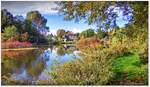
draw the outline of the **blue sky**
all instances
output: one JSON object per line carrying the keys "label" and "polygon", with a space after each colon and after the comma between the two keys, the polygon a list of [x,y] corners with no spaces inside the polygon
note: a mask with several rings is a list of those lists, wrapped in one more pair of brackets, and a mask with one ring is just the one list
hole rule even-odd
{"label": "blue sky", "polygon": [[70,21],[66,21],[63,19],[63,15],[53,14],[54,15],[44,14],[46,15],[42,15],[47,19],[47,26],[49,26],[50,30],[50,32],[55,33],[57,29],[63,29],[75,32],[75,33],[80,32],[87,29],[91,28],[95,29],[97,27],[94,25],[89,25],[86,23],[79,21],[80,22]]}
{"label": "blue sky", "polygon": [[[64,21],[63,19],[63,15],[58,15],[58,11],[53,9],[53,8],[58,7],[54,2],[50,1],[20,1],[22,2],[18,1],[2,1],[1,6],[2,4],[2,9],[6,9],[10,12],[15,16],[16,15],[21,15],[25,17],[26,17],[27,12],[36,10],[40,12],[47,20],[47,25],[49,28],[51,33],[55,34],[58,29],[63,29],[72,31],[76,33],[78,32],[82,32],[82,31],[87,29],[90,28],[96,28],[96,25],[89,25],[86,23],[79,21],[80,22],[70,21]],[[129,22],[123,20],[123,16],[121,16],[117,19],[117,21],[118,19],[117,24],[121,27],[125,26],[123,25]]]}

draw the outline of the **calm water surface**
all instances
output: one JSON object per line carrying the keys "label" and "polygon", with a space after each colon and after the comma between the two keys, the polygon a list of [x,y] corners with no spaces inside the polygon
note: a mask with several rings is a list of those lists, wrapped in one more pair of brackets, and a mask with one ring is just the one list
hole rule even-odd
{"label": "calm water surface", "polygon": [[[2,76],[5,76],[11,78],[15,80],[20,80],[24,81],[33,82],[39,80],[46,80],[50,79],[50,77],[49,73],[54,65],[58,63],[64,63],[73,60],[80,57],[79,56],[80,51],[78,51],[74,46],[70,46],[64,45],[63,46],[53,47],[55,46],[47,47],[37,47],[39,48],[35,50],[17,51],[2,51],[2,67],[1,65],[2,71]],[[5,80],[4,82],[2,78],[2,84],[5,84]]]}

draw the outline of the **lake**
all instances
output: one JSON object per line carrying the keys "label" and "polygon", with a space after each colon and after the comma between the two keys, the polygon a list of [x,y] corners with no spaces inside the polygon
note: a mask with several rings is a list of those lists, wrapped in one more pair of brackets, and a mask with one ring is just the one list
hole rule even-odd
{"label": "lake", "polygon": [[63,45],[61,46],[38,46],[38,49],[31,50],[27,50],[13,51],[15,50],[9,51],[3,51],[2,49],[2,55],[1,62],[2,60],[1,66],[2,70],[1,72],[2,80],[2,84],[6,84],[6,79],[14,79],[12,80],[27,82],[27,84],[35,84],[33,83],[39,80],[48,80],[50,79],[50,75],[49,73],[53,67],[54,66],[59,63],[59,64],[62,63],[62,64],[66,62],[71,61],[77,58],[79,58],[79,54],[80,52],[75,46]]}

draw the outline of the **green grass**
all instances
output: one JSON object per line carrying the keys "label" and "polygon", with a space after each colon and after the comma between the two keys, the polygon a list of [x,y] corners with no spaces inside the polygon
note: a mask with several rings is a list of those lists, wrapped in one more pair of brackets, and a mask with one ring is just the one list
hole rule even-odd
{"label": "green grass", "polygon": [[130,54],[128,55],[116,58],[113,60],[113,64],[114,72],[116,72],[118,75],[117,74],[115,79],[116,79],[120,80],[125,78],[121,76],[123,75],[121,74],[125,73],[127,74],[127,75],[126,79],[131,80],[139,76],[141,76],[147,78],[148,72],[148,65],[145,65],[141,64],[139,57],[137,54]]}
{"label": "green grass", "polygon": [[128,72],[133,70],[134,69],[139,67],[140,65],[140,60],[138,55],[134,54],[131,54],[129,55],[116,58],[115,59],[113,62],[113,65],[116,71],[121,72]]}

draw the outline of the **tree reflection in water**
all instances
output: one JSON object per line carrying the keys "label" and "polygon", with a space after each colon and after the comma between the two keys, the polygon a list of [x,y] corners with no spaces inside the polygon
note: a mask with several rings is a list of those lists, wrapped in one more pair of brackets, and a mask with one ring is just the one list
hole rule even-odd
{"label": "tree reflection in water", "polygon": [[48,47],[50,48],[45,47],[41,47],[37,50],[33,50],[19,51],[3,51],[2,53],[2,84],[12,84],[12,82],[7,83],[6,79],[3,78],[4,77],[8,77],[6,78],[12,79],[16,81],[23,81],[25,85],[26,84],[34,84],[31,82],[38,80],[46,80],[50,78],[48,71],[50,71],[52,66],[56,61],[60,63],[63,63],[72,60],[77,57],[77,56],[76,52],[80,52],[76,50],[75,47],[71,46],[60,46],[58,47]]}

